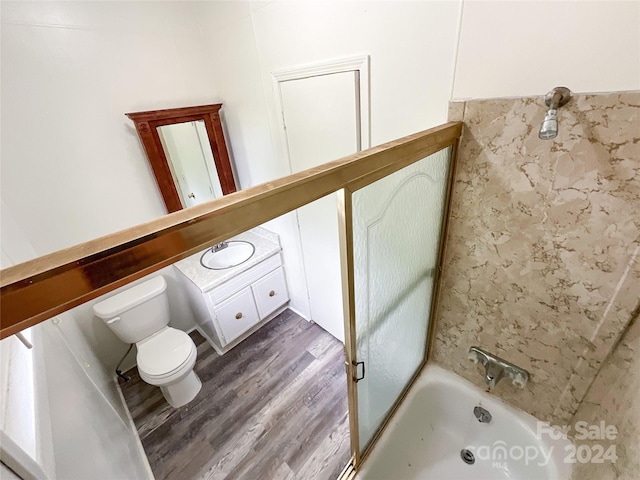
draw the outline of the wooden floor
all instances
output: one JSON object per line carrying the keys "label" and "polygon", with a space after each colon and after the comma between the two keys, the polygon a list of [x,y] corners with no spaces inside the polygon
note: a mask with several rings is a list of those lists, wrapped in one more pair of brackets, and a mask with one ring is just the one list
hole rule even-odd
{"label": "wooden floor", "polygon": [[349,460],[349,437],[343,345],[319,327],[287,310],[222,357],[218,355],[197,332],[191,334],[199,349],[195,369],[204,386],[194,401],[177,410],[167,404],[159,389],[142,382],[135,368],[126,373],[132,378],[121,386],[156,479],[244,479],[248,480],[285,479],[335,479]]}

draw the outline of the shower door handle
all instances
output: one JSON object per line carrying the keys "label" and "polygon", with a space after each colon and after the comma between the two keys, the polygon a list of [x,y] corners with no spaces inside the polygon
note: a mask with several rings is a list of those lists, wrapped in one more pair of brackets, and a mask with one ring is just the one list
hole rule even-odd
{"label": "shower door handle", "polygon": [[[365,378],[365,364],[363,361],[359,362],[352,361],[353,371],[352,379],[353,379],[356,383]],[[358,374],[358,366],[362,365],[362,374],[360,377]]]}

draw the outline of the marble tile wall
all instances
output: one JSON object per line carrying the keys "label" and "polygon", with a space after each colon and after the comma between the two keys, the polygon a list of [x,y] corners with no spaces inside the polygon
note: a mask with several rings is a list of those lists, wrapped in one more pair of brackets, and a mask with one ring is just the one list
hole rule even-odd
{"label": "marble tile wall", "polygon": [[601,445],[605,452],[612,448],[617,458],[615,462],[603,457],[603,463],[587,462],[577,462],[574,469],[574,480],[636,480],[640,471],[640,404],[638,400],[640,389],[640,308],[634,320],[611,355],[607,358],[584,398],[570,424],[575,426],[577,422],[585,422],[589,426],[595,426],[605,422],[606,428],[610,425],[616,427],[617,433],[614,438],[575,439],[576,446],[587,445],[590,452],[598,452],[596,445]]}
{"label": "marble tile wall", "polygon": [[477,345],[521,366],[532,374],[525,390],[519,390],[503,379],[493,390],[496,395],[539,418],[563,425],[571,420],[598,371],[625,329],[640,301],[640,92],[618,92],[593,95],[575,95],[569,104],[559,109],[559,134],[555,140],[539,140],[537,134],[546,110],[542,97],[479,100],[451,103],[450,120],[463,120],[465,124],[454,185],[451,216],[433,356],[437,363],[484,387],[482,369],[467,360],[468,347]]}

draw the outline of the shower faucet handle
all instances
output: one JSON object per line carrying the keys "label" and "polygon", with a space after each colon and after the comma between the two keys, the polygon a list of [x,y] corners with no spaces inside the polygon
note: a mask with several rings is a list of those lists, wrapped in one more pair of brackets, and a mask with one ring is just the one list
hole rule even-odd
{"label": "shower faucet handle", "polygon": [[485,367],[485,381],[489,387],[493,387],[503,378],[510,378],[514,386],[524,389],[529,377],[529,373],[525,370],[484,350],[474,346],[469,349],[468,355],[468,359]]}

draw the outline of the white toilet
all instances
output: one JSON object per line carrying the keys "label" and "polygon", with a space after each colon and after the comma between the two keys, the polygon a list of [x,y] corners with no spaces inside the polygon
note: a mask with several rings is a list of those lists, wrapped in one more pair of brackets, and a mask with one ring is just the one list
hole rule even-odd
{"label": "white toilet", "polygon": [[163,394],[170,405],[176,408],[183,406],[193,400],[202,387],[201,381],[193,370],[197,353],[195,344],[185,332],[169,327],[169,308],[166,290],[167,285],[163,276],[157,276],[97,303],[93,307],[94,313],[105,322],[120,339],[128,344],[137,343],[137,364],[140,377],[147,383],[160,387]]}

